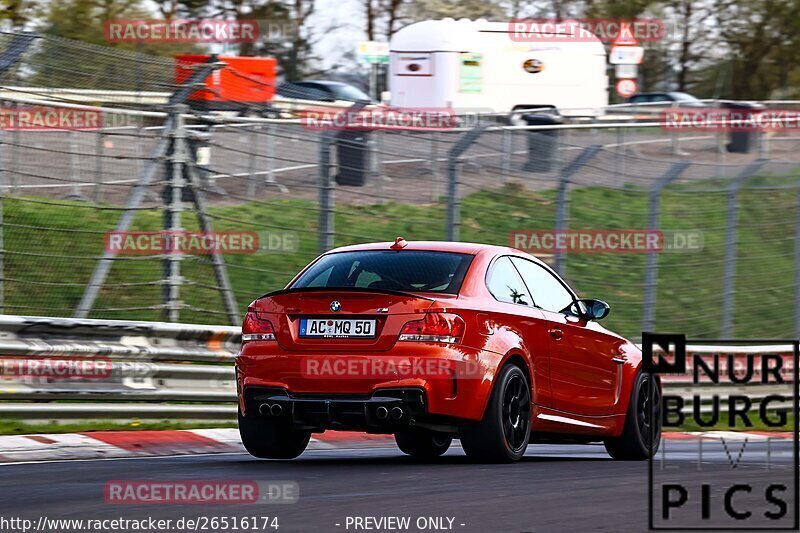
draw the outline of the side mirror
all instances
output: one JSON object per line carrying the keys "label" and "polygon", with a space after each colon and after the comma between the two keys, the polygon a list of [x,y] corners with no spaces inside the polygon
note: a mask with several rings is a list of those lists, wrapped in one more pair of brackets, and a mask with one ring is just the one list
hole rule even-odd
{"label": "side mirror", "polygon": [[610,306],[605,301],[594,299],[581,299],[577,301],[577,305],[580,314],[584,319],[598,321],[606,317],[610,311]]}

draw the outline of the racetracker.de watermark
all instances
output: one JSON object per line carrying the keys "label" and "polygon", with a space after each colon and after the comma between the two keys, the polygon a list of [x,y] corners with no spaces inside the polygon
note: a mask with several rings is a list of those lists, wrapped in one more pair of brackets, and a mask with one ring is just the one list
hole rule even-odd
{"label": "racetracker.de watermark", "polygon": [[142,116],[120,112],[105,112],[98,108],[82,107],[61,107],[53,105],[30,106],[26,105],[11,105],[6,107],[0,107],[0,130],[11,131],[23,130],[42,131],[95,131],[109,128],[142,127],[144,123]]}
{"label": "racetracker.de watermark", "polygon": [[104,22],[104,37],[107,42],[114,43],[164,43],[175,44],[198,43],[253,43],[259,40],[260,32],[259,21],[253,20],[182,19],[165,20],[161,19],[111,19]]}
{"label": "racetracker.de watermark", "polygon": [[106,483],[104,487],[104,498],[107,503],[117,505],[166,504],[290,504],[298,502],[300,490],[298,483],[290,481],[228,480],[114,480]]}
{"label": "racetracker.de watermark", "polygon": [[50,106],[12,106],[10,107],[0,107],[0,130],[96,130],[103,127],[103,116],[101,110],[86,108],[88,109],[65,108]]}
{"label": "racetracker.de watermark", "polygon": [[661,111],[660,116],[660,122],[661,128],[667,131],[712,132],[791,132],[800,130],[800,110],[786,109],[727,109],[717,108],[685,109],[678,108]]}
{"label": "racetracker.de watermark", "polygon": [[0,377],[5,378],[79,378],[83,380],[103,380],[108,378],[112,375],[113,367],[111,360],[104,358],[84,358],[62,357],[32,358],[20,357],[0,357]]}
{"label": "racetracker.de watermark", "polygon": [[575,229],[577,230],[516,230],[509,233],[509,246],[532,253],[549,253],[560,252],[583,253],[626,253],[697,252],[703,250],[703,232],[694,230],[649,230],[635,229],[603,230]]}
{"label": "racetracker.de watermark", "polygon": [[631,43],[635,40],[639,42],[656,42],[664,39],[664,25],[661,19],[651,18],[633,19],[593,18],[562,19],[546,18],[527,18],[523,19],[514,19],[509,22],[508,32],[511,40],[517,42],[593,42],[599,40],[604,43],[609,44],[617,40],[624,40]]}
{"label": "racetracker.de watermark", "polygon": [[392,130],[437,131],[474,126],[487,109],[457,110],[450,108],[399,108],[335,109],[327,108],[310,108],[301,112],[300,123],[307,130]]}
{"label": "racetracker.de watermark", "polygon": [[419,378],[431,380],[440,379],[483,379],[486,373],[485,367],[476,361],[394,356],[386,356],[379,358],[363,358],[357,357],[343,358],[339,356],[323,356],[312,358],[304,358],[301,363],[301,376],[306,378],[327,379],[377,379],[390,380]]}
{"label": "racetracker.de watermark", "polygon": [[262,252],[291,253],[299,250],[299,238],[296,232],[246,231],[201,232],[178,230],[163,230],[161,231],[148,231],[108,232],[105,236],[105,251],[122,255],[145,255],[174,253],[192,255],[237,254],[254,254]]}

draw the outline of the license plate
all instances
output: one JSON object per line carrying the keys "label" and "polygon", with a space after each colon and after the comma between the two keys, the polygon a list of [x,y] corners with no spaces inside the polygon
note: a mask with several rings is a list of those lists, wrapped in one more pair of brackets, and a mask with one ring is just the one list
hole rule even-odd
{"label": "license plate", "polygon": [[299,337],[338,338],[370,338],[375,337],[376,331],[376,320],[352,319],[339,318],[335,319],[301,319],[299,333]]}

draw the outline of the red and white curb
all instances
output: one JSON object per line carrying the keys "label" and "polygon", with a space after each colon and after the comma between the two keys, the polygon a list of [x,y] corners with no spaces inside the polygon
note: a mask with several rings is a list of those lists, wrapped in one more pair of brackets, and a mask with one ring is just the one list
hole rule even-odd
{"label": "red and white curb", "polygon": [[[245,453],[236,428],[217,428],[210,429],[147,431],[100,431],[72,434],[44,434],[9,436],[0,436],[0,463],[78,459],[95,459],[225,453]],[[315,450],[395,446],[392,435],[371,435],[355,432],[326,432],[311,439],[308,449]],[[752,441],[792,439],[792,432],[739,432],[718,431],[714,432],[695,432],[665,433],[663,437],[669,440],[708,439],[732,441],[748,439]]]}
{"label": "red and white curb", "polygon": [[[99,431],[71,434],[45,434],[0,436],[0,463],[55,460],[119,458],[146,456],[163,456],[220,453],[245,453],[237,428],[212,428],[210,429],[142,431]],[[308,449],[315,450],[360,447],[370,447],[395,445],[392,435],[370,435],[352,432],[328,432],[311,439]]]}

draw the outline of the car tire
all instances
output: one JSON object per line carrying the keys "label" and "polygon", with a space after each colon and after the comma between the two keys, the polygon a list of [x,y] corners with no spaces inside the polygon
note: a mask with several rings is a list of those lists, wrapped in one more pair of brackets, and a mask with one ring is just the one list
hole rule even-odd
{"label": "car tire", "polygon": [[[661,427],[661,394],[658,386],[652,387],[655,383],[654,376],[640,372],[634,382],[622,434],[618,437],[605,439],[605,447],[610,456],[616,460],[639,461],[647,459],[656,454],[660,445]],[[651,437],[651,430],[656,433]],[[653,401],[652,412],[650,402]],[[651,438],[653,439],[651,448]]]}
{"label": "car tire", "polygon": [[239,411],[238,416],[238,423],[241,440],[246,450],[254,457],[268,459],[292,459],[300,455],[306,448],[310,439],[310,432],[292,429],[285,420],[264,418],[257,415],[243,415]]}
{"label": "car tire", "polygon": [[395,440],[400,450],[404,453],[412,457],[420,459],[433,459],[438,457],[445,453],[449,448],[453,438],[445,434],[428,430],[419,429],[411,430],[400,431],[395,434]]}
{"label": "car tire", "polygon": [[462,448],[469,458],[481,462],[511,462],[519,460],[524,454],[530,438],[531,416],[531,390],[526,374],[516,365],[510,364],[503,367],[496,380],[482,420],[463,427],[460,436]]}

